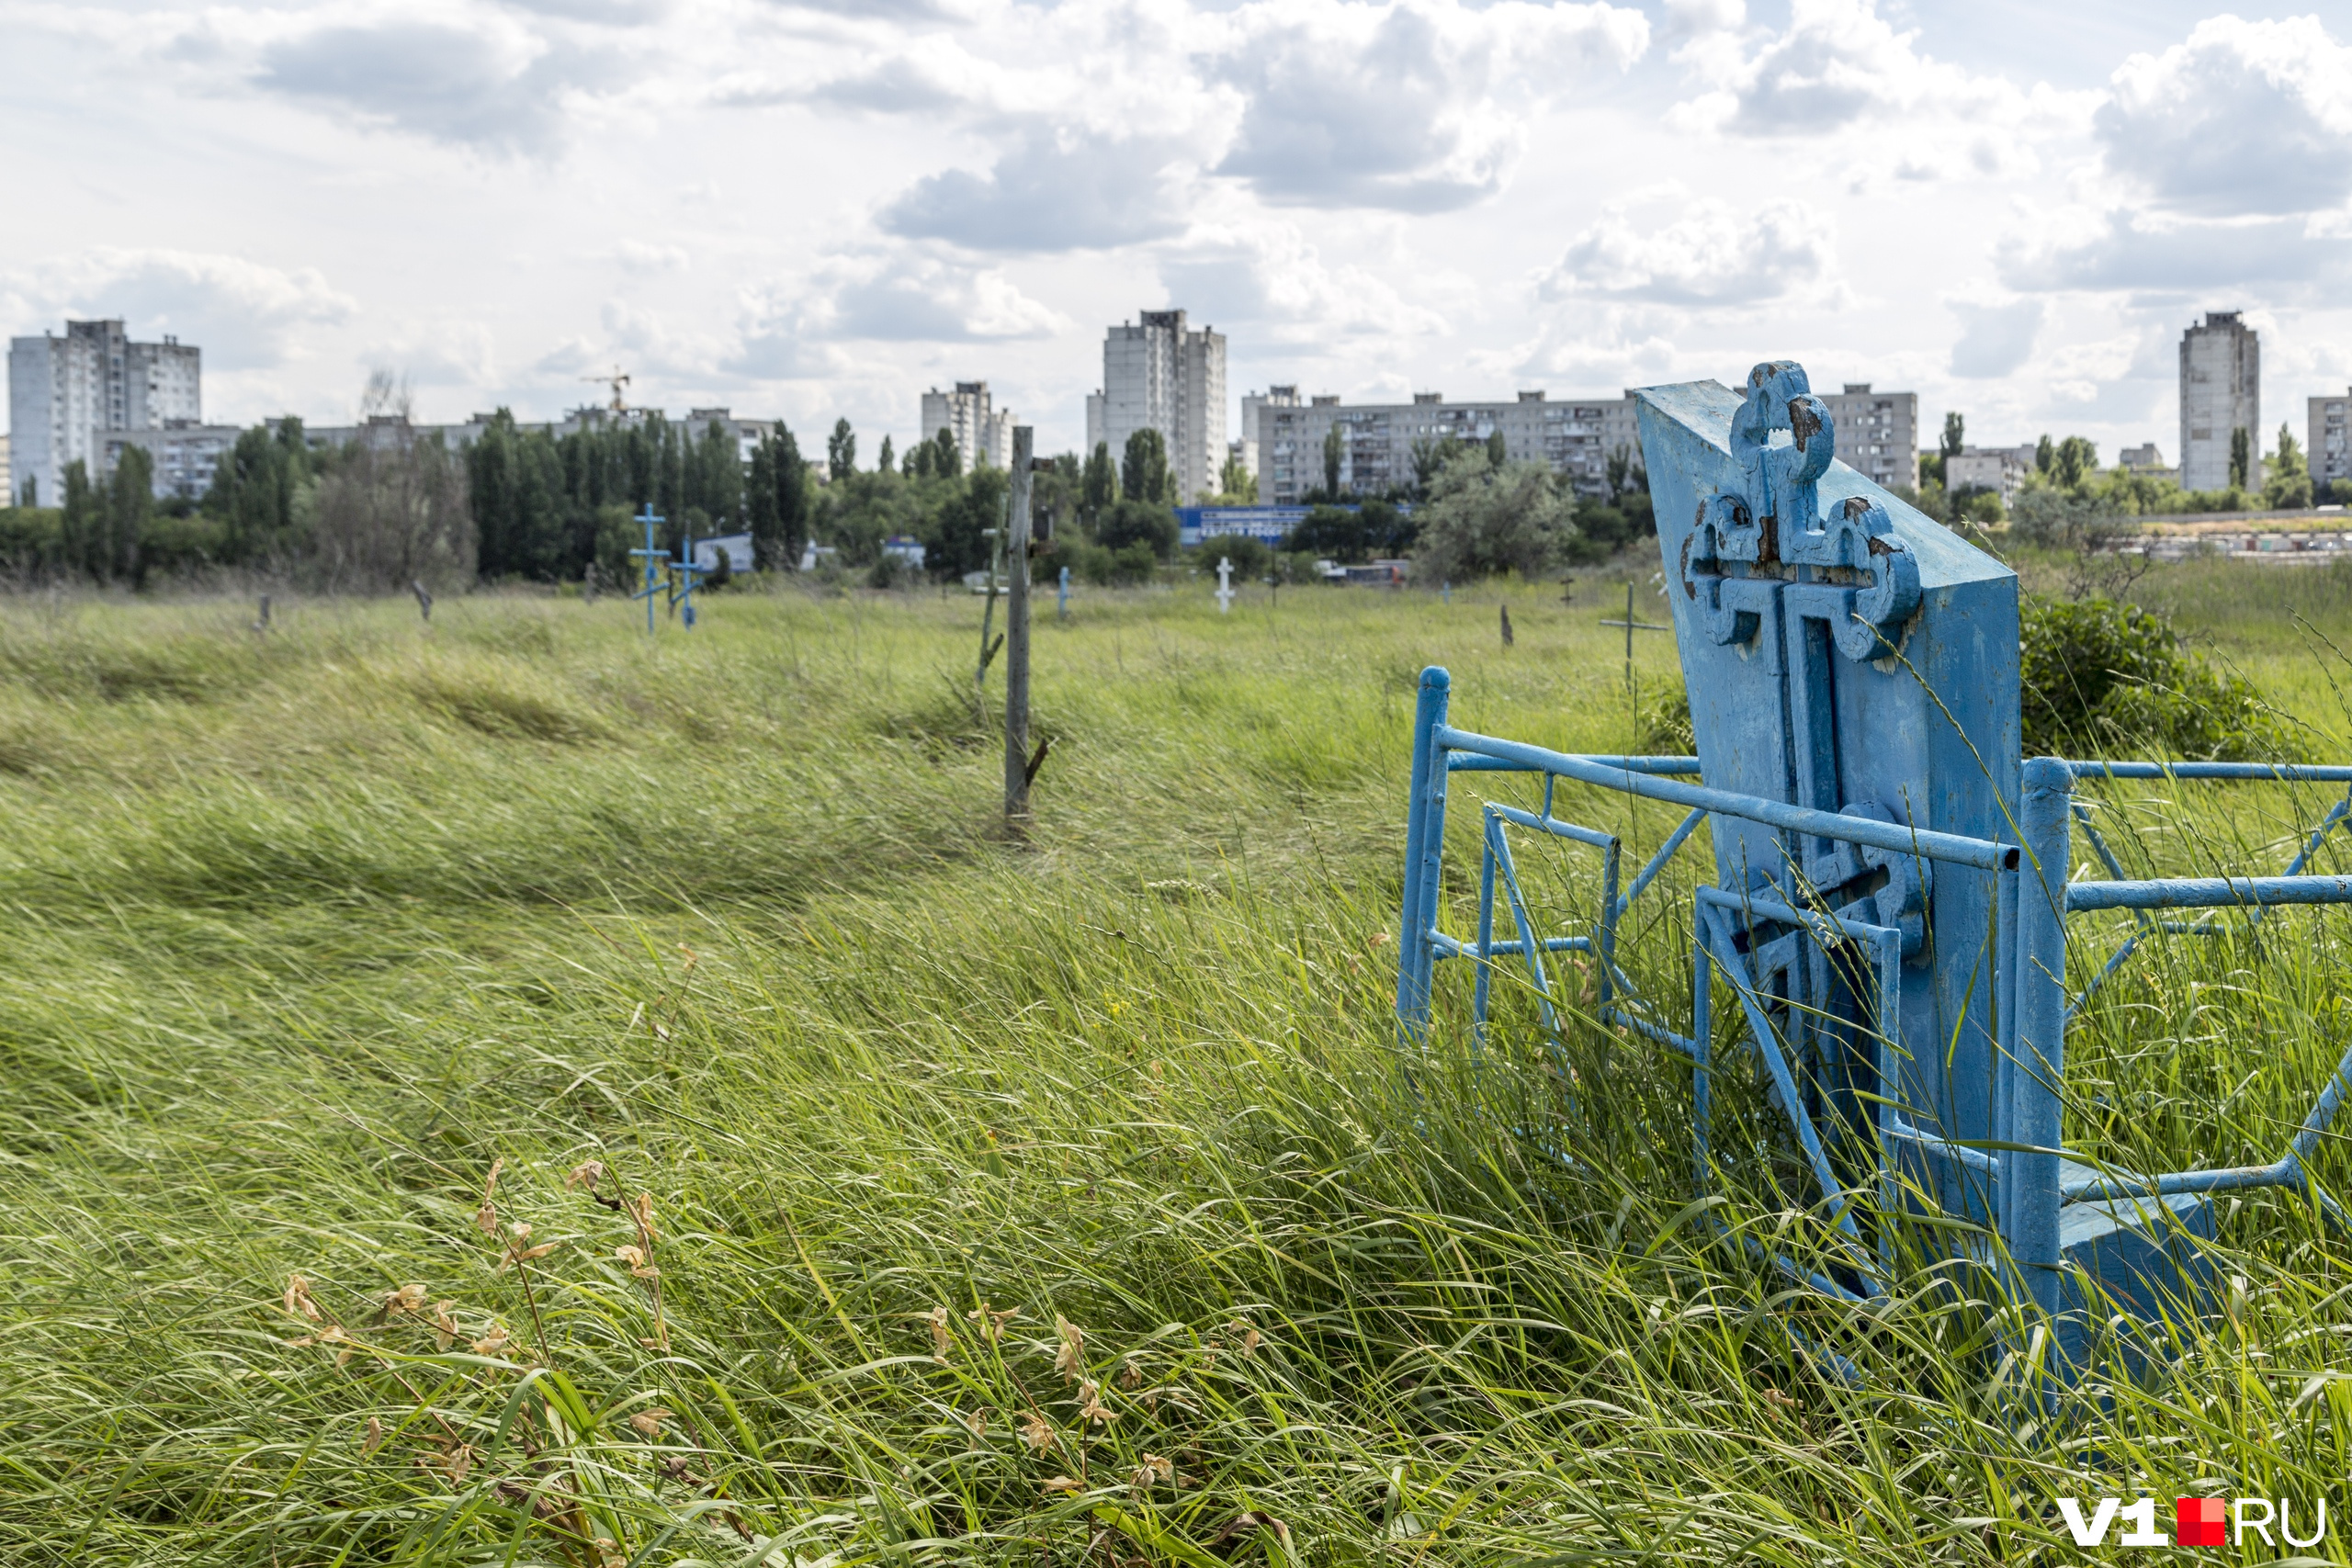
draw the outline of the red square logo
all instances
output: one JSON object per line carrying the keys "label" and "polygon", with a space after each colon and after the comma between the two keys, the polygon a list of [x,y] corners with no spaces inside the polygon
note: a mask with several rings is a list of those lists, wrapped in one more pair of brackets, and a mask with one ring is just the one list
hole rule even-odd
{"label": "red square logo", "polygon": [[2181,1497],[2177,1500],[2177,1544],[2180,1546],[2221,1546],[2224,1544],[2225,1500],[2214,1497]]}

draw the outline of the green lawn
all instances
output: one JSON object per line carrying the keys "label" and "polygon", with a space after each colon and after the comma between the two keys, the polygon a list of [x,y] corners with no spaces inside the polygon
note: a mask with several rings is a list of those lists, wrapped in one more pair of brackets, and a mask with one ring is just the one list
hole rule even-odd
{"label": "green lawn", "polygon": [[[731,594],[649,642],[628,604],[482,595],[439,604],[297,603],[258,636],[243,602],[0,604],[0,1562],[42,1563],[1158,1562],[2075,1562],[2050,1499],[2150,1489],[2319,1497],[2352,1470],[2352,1246],[2279,1194],[2223,1204],[2234,1317],[2190,1332],[2179,1368],[2031,1417],[1977,1311],[1924,1286],[1862,1322],[1713,1247],[1686,1209],[1687,1075],[1663,1052],[1582,1027],[1574,1118],[1512,996],[1483,1066],[1470,1066],[1455,975],[1428,1056],[1402,1053],[1390,1017],[1408,728],[1420,666],[1452,667],[1461,725],[1581,750],[1634,744],[1614,586],[1496,593],[1295,590],[1216,615],[1204,591],[1086,595],[1035,638],[1037,729],[1054,739],[1025,841],[1000,827],[997,672],[974,705],[977,599]],[[2101,999],[2069,1044],[2100,1097],[2069,1135],[2133,1157],[2234,1162],[2296,1117],[2352,1032],[2343,918],[2298,914],[2250,940],[2159,944]],[[2335,575],[2195,565],[2140,587],[2303,721],[2321,752],[2344,738],[2352,587]],[[2219,845],[2271,871],[2326,794],[2254,790],[2176,808],[2147,794],[2113,801],[2129,856],[2187,870]],[[1530,868],[1557,914],[1592,895],[1596,868],[1566,856]],[[1633,960],[1668,996],[1678,966],[1669,896]],[[1674,818],[1586,798],[1587,815],[1653,844]],[[1668,638],[1635,649],[1652,693],[1673,679]],[[1466,836],[1453,862],[1461,930],[1476,870]],[[1836,1348],[1864,1374],[1844,1384],[1804,1345]],[[1735,1083],[1725,1116],[1770,1127]]]}

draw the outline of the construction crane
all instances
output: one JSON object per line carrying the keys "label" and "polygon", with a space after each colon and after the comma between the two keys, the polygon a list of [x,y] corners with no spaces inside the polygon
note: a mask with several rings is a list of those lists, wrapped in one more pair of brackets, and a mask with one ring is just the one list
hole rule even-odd
{"label": "construction crane", "polygon": [[631,378],[616,366],[609,376],[590,376],[579,378],[582,381],[609,386],[611,389],[610,412],[616,415],[627,412],[622,389],[630,383]]}

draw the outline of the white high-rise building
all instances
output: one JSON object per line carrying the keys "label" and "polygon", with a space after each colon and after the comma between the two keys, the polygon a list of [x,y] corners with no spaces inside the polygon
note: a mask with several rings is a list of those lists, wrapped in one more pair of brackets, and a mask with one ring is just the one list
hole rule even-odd
{"label": "white high-rise building", "polygon": [[995,410],[987,381],[956,381],[951,391],[928,390],[922,396],[920,438],[934,441],[943,429],[952,433],[967,471],[985,462],[1002,470],[1011,468],[1013,412]]}
{"label": "white high-rise building", "polygon": [[1621,452],[1636,471],[1642,467],[1639,432],[1631,394],[1553,400],[1541,389],[1519,391],[1513,399],[1479,402],[1447,401],[1438,391],[1416,393],[1409,404],[1346,405],[1335,395],[1315,395],[1302,404],[1293,389],[1276,387],[1250,410],[1257,428],[1260,498],[1269,503],[1295,504],[1309,491],[1328,489],[1327,444],[1333,430],[1339,432],[1337,478],[1340,491],[1372,497],[1417,483],[1416,446],[1448,441],[1486,445],[1499,433],[1508,460],[1546,463],[1583,494],[1607,495],[1609,457]]}
{"label": "white high-rise building", "polygon": [[56,505],[62,495],[64,469],[78,458],[94,479],[112,467],[104,433],[200,426],[200,351],[167,336],[158,343],[132,343],[119,320],[66,322],[66,333],[11,339],[9,356],[11,485],[17,501],[32,496],[41,505]]}
{"label": "white high-rise building", "polygon": [[[1545,463],[1582,494],[1602,499],[1611,494],[1610,463],[1621,457],[1635,474],[1645,467],[1633,394],[1551,397],[1544,389],[1521,389],[1510,400],[1450,401],[1435,391],[1414,393],[1410,402],[1348,405],[1330,394],[1301,400],[1295,386],[1274,386],[1242,399],[1242,444],[1254,460],[1261,501],[1291,504],[1329,485],[1328,456],[1337,456],[1340,490],[1366,497],[1417,482],[1416,445],[1448,442],[1486,444],[1500,434],[1508,460]],[[1917,394],[1877,391],[1868,383],[1844,383],[1842,392],[1823,395],[1836,423],[1838,458],[1883,485],[1917,485]],[[1327,445],[1335,428],[1340,437],[1335,455]]]}
{"label": "white high-rise building", "polygon": [[2261,485],[2261,425],[2259,407],[2259,345],[2256,333],[2243,323],[2237,311],[2211,311],[2200,324],[2186,329],[2179,348],[2180,484],[2189,491],[2222,490],[2229,486],[2233,434],[2245,431],[2248,459],[2245,485],[2249,491]]}
{"label": "white high-rise building", "polygon": [[2352,389],[2342,395],[2324,395],[2307,399],[2307,457],[2310,473],[2316,487],[2352,480]]}
{"label": "white high-rise building", "polygon": [[1918,485],[1917,394],[1906,391],[1875,392],[1870,383],[1842,383],[1842,392],[1820,394],[1834,420],[1836,457],[1883,486],[1905,486],[1916,491]]}
{"label": "white high-rise building", "polygon": [[1268,408],[1295,409],[1301,405],[1296,385],[1269,385],[1264,393],[1245,393],[1240,400],[1241,433],[1238,441],[1238,455],[1246,471],[1254,478],[1260,477],[1262,458],[1265,449],[1261,428],[1263,422],[1262,411]]}
{"label": "white high-rise building", "polygon": [[1226,409],[1227,342],[1211,328],[1188,329],[1185,310],[1142,311],[1137,323],[1109,328],[1104,344],[1102,434],[1114,462],[1123,457],[1129,434],[1145,427],[1159,431],[1182,504],[1219,490],[1222,466],[1227,453]]}

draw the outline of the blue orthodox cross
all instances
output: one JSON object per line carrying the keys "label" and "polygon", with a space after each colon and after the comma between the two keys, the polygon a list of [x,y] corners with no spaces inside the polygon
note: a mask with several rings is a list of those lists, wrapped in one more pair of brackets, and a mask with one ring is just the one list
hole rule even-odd
{"label": "blue orthodox cross", "polygon": [[700,575],[710,570],[700,565],[695,558],[695,540],[690,528],[684,540],[683,558],[672,564],[673,578],[669,592],[669,603],[673,611],[683,606],[681,617],[684,626],[690,630],[695,626],[696,616],[692,596],[699,584]]}
{"label": "blue orthodox cross", "polygon": [[654,597],[661,592],[663,571],[670,559],[670,552],[656,547],[656,527],[666,522],[666,518],[653,513],[648,502],[635,520],[644,526],[646,546],[628,551],[631,558],[642,558],[644,561],[644,587],[629,596],[646,601],[648,635],[655,632]]}

